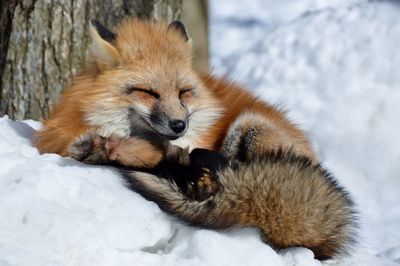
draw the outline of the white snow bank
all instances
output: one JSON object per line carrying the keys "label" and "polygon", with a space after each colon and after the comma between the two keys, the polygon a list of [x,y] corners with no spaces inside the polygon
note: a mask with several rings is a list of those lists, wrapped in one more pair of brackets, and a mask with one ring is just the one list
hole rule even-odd
{"label": "white snow bank", "polygon": [[[40,155],[30,142],[30,138],[37,124],[32,122],[14,122],[3,116],[0,120],[0,265],[172,265],[275,265],[322,265],[319,261],[313,259],[312,252],[304,248],[297,248],[285,250],[278,253],[261,241],[256,231],[251,229],[235,230],[219,232],[210,230],[202,230],[185,226],[161,212],[158,207],[125,187],[123,181],[111,168],[100,166],[91,166],[53,154]],[[372,256],[372,260],[384,261]]]}
{"label": "white snow bank", "polygon": [[31,135],[34,130],[27,123],[10,121],[4,116],[0,121],[0,258],[12,265],[120,265],[143,257],[140,248],[152,245],[162,238],[168,238],[172,233],[171,224],[166,222],[166,218],[154,204],[143,200],[140,196],[125,189],[120,178],[109,168],[97,166],[92,167],[68,158],[63,158],[53,154],[40,155],[30,142]]}

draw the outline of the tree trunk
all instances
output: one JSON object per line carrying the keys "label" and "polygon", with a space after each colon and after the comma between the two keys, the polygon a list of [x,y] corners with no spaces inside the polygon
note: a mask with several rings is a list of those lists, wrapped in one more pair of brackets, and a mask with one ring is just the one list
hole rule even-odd
{"label": "tree trunk", "polygon": [[184,0],[183,3],[182,19],[186,25],[188,29],[189,34],[192,39],[193,47],[194,68],[199,71],[204,72],[208,71],[208,0]]}
{"label": "tree trunk", "polygon": [[98,0],[65,0],[61,1],[51,0],[46,1],[28,0],[0,0],[0,9],[0,116],[7,114],[14,119],[40,119],[47,116],[51,107],[57,100],[63,88],[67,85],[71,75],[75,74],[88,55],[88,46],[90,42],[88,27],[90,20],[94,18],[111,28],[123,18],[131,16],[137,16],[144,18],[164,19],[168,21],[180,19],[182,0],[110,0],[106,1]]}

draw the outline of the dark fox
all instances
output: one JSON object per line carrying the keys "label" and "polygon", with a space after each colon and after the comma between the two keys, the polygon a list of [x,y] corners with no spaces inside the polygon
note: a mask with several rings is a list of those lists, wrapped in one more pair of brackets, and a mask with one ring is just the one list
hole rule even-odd
{"label": "dark fox", "polygon": [[161,209],[192,226],[213,229],[252,227],[258,228],[264,242],[278,249],[299,246],[308,248],[313,251],[317,259],[324,260],[348,253],[356,239],[356,216],[350,196],[321,165],[313,164],[310,159],[297,155],[291,150],[280,150],[246,161],[229,160],[222,153],[200,149],[194,149],[187,163],[172,161],[163,161],[157,167],[145,172],[122,170],[123,176],[129,181],[131,188],[147,199],[156,202]]}

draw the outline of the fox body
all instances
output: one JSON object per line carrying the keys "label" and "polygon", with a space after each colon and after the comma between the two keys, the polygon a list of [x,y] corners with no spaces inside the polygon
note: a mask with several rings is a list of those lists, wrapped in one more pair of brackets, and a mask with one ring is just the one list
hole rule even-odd
{"label": "fox body", "polygon": [[[40,131],[35,134],[34,141],[41,153],[50,152],[73,157],[88,163],[106,163],[114,161],[126,166],[149,168],[159,165],[149,172],[133,172],[125,173],[133,188],[147,198],[156,202],[166,211],[193,225],[216,229],[241,226],[253,226],[259,228],[266,241],[279,248],[291,246],[306,246],[313,250],[318,258],[327,258],[343,251],[351,240],[353,231],[351,202],[343,191],[318,164],[318,160],[304,133],[290,122],[282,111],[260,100],[245,90],[223,78],[216,78],[208,74],[201,75],[192,69],[190,40],[182,23],[174,22],[168,25],[161,22],[142,21],[133,19],[125,21],[111,31],[94,21],[91,28],[93,43],[91,49],[92,61],[74,78]],[[181,176],[182,162],[174,165],[175,172],[168,166],[162,166],[174,151],[172,144],[191,150],[195,148],[203,148],[221,152],[225,159],[217,156],[219,167],[192,167],[185,164],[188,175]],[[264,156],[278,150],[290,151],[278,156]],[[169,179],[159,178],[165,170]],[[219,169],[214,173],[208,169],[212,168]]]}
{"label": "fox body", "polygon": [[348,253],[355,240],[356,232],[356,220],[352,201],[347,193],[337,183],[330,174],[319,165],[314,164],[306,157],[297,155],[291,151],[280,150],[245,161],[233,161],[219,153],[195,149],[190,156],[190,165],[185,165],[167,162],[148,172],[128,171],[121,171],[130,184],[133,190],[138,192],[146,198],[157,203],[161,209],[193,226],[214,229],[245,227],[254,227],[258,228],[265,242],[277,248],[300,246],[310,248],[318,259],[327,259]]}
{"label": "fox body", "polygon": [[[291,147],[296,154],[304,155],[314,162],[318,162],[309,142],[302,131],[289,122],[282,111],[258,99],[247,91],[223,78],[216,78],[208,74],[200,74],[192,69],[191,47],[186,30],[181,22],[174,22],[169,24],[131,19],[124,22],[111,31],[94,21],[91,27],[93,43],[91,48],[92,60],[72,81],[70,87],[66,89],[51,115],[44,123],[44,127],[34,136],[34,141],[41,153],[51,152],[93,163],[116,161],[123,165],[136,166],[153,166],[165,157],[166,146],[170,143],[183,147],[217,150],[228,150],[237,149],[237,145],[251,145],[253,152],[247,156],[272,150],[278,147]],[[98,144],[93,140],[83,154],[80,145],[96,133],[105,138],[106,142],[103,156],[92,156]]]}

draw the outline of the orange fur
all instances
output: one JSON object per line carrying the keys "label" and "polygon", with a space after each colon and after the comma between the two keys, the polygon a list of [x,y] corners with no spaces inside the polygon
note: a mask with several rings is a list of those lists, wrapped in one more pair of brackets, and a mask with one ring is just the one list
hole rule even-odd
{"label": "orange fur", "polygon": [[[299,153],[306,156],[316,163],[317,157],[304,133],[287,119],[284,112],[275,107],[270,105],[254,96],[247,90],[241,88],[237,85],[223,78],[216,78],[210,75],[203,75],[202,80],[206,88],[210,90],[212,94],[220,103],[224,108],[223,116],[211,127],[209,132],[206,133],[202,139],[203,148],[208,148],[214,150],[219,150],[230,126],[232,125],[239,116],[245,113],[258,114],[262,116],[277,128],[273,130],[284,132],[285,137],[270,135],[265,137],[263,141],[270,142],[262,144],[267,147],[274,146],[277,148],[287,147],[292,148]],[[266,150],[258,152],[263,154]]]}
{"label": "orange fur", "polygon": [[112,161],[117,161],[123,165],[131,165],[136,167],[149,168],[154,167],[160,160],[164,159],[164,155],[161,150],[161,148],[156,145],[153,145],[149,142],[144,140],[133,138],[127,138],[129,139],[116,140],[115,139],[116,143],[109,141],[114,146],[109,154],[109,159]]}
{"label": "orange fur", "polygon": [[[190,50],[187,43],[182,40],[178,32],[168,31],[166,23],[155,23],[147,21],[133,20],[124,21],[117,29],[119,37],[111,49],[107,43],[107,51],[114,49],[109,55],[114,57],[113,64],[117,62],[118,66],[111,65],[107,66],[107,60],[100,58],[105,51],[92,52],[92,62],[88,63],[77,77],[73,78],[71,85],[64,91],[59,102],[55,106],[49,118],[44,121],[44,127],[34,135],[33,141],[41,153],[55,153],[65,156],[69,156],[68,147],[73,143],[83,134],[90,131],[98,131],[100,126],[91,124],[87,117],[91,113],[97,112],[97,103],[107,101],[106,105],[122,107],[137,102],[150,108],[155,102],[141,93],[137,93],[131,97],[121,92],[121,81],[127,80],[138,86],[164,89],[160,92],[171,93],[179,87],[184,87],[193,74],[189,71],[191,63]],[[169,76],[173,76],[175,71],[180,68],[184,71],[181,80],[172,80],[169,84],[165,82]],[[158,157],[160,151],[148,152],[152,153],[145,157],[151,158]],[[174,101],[170,101],[167,105],[174,106],[179,105],[178,98]],[[98,50],[98,45],[93,48]],[[93,41],[99,38],[95,36]]]}
{"label": "orange fur", "polygon": [[[260,100],[247,91],[224,79],[215,78],[210,75],[201,75],[193,71],[191,64],[191,47],[178,31],[168,29],[168,25],[161,22],[154,22],[131,19],[122,23],[115,29],[117,38],[111,43],[105,41],[92,29],[93,42],[92,51],[92,62],[87,65],[64,92],[49,118],[45,120],[43,129],[35,134],[34,142],[41,153],[51,152],[70,157],[69,148],[80,136],[89,132],[96,132],[104,137],[115,135],[123,139],[131,138],[129,130],[132,125],[127,115],[131,108],[136,108],[138,112],[146,113],[158,106],[170,119],[182,119],[188,110],[201,110],[210,109],[214,116],[207,121],[189,121],[189,128],[194,130],[176,141],[181,146],[186,146],[219,150],[229,128],[241,114],[248,113],[261,115],[267,122],[262,125],[265,129],[260,136],[259,147],[261,153],[279,146],[287,147],[316,161],[316,157],[305,135],[285,118],[284,113]],[[122,149],[127,157],[137,154],[136,158],[142,155],[143,161],[124,158],[124,154],[120,152],[116,158],[125,164],[132,165],[151,165],[165,156],[160,149],[139,149],[136,141],[124,141],[126,146]],[[150,90],[160,96],[158,100],[147,93],[139,90],[127,91],[128,86],[145,90]],[[194,89],[180,95],[184,88]]]}
{"label": "orange fur", "polygon": [[44,121],[44,127],[34,135],[34,143],[41,153],[45,153],[47,152],[59,154],[63,156],[68,156],[68,146],[79,136],[92,129],[84,120],[84,117],[82,107],[84,104],[84,97],[86,90],[91,84],[91,72],[84,72],[75,78],[71,87],[64,92],[60,101],[54,108],[49,118]]}

